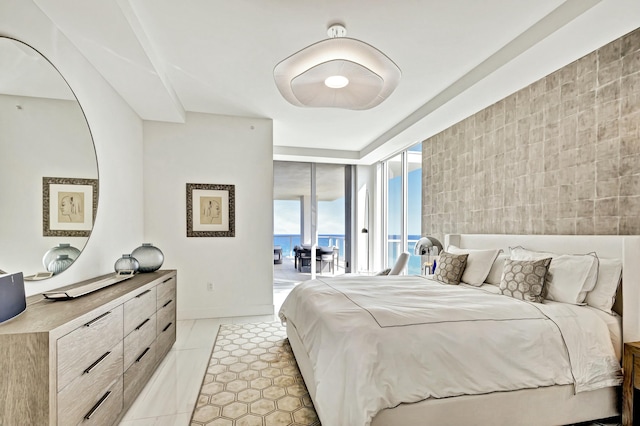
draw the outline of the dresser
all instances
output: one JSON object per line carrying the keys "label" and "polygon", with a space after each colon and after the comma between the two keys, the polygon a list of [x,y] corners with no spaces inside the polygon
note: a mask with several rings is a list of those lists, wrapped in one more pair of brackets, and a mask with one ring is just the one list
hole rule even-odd
{"label": "dresser", "polygon": [[[0,326],[0,425],[105,425],[116,424],[124,415],[176,340],[176,295],[177,273],[173,269],[135,275],[129,279],[72,300],[50,301],[39,295],[28,297],[27,308],[22,314]],[[108,274],[94,279],[101,280],[114,274]],[[93,280],[87,280],[75,285],[84,285]]]}

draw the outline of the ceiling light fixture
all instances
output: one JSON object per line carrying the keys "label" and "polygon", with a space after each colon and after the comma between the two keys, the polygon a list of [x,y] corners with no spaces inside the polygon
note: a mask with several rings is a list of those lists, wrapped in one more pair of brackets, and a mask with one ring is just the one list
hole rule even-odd
{"label": "ceiling light fixture", "polygon": [[275,82],[282,96],[291,104],[302,107],[330,107],[357,110],[366,110],[378,105],[394,91],[400,80],[401,72],[397,65],[381,52],[367,43],[354,39],[345,37],[347,31],[343,25],[336,24],[329,27],[327,32],[330,38],[311,45],[278,63],[274,69]]}
{"label": "ceiling light fixture", "polygon": [[330,88],[339,89],[344,87],[348,85],[350,80],[346,77],[341,75],[333,75],[335,76],[330,76],[325,79],[325,85]]}

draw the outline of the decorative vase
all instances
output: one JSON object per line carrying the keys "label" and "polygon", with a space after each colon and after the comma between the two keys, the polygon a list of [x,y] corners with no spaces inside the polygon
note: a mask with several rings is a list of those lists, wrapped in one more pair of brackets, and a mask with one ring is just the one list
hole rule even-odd
{"label": "decorative vase", "polygon": [[55,260],[51,261],[47,267],[47,270],[55,275],[56,275],[68,268],[72,264],[74,260],[70,258],[67,254],[59,254]]}
{"label": "decorative vase", "polygon": [[141,247],[136,248],[131,254],[139,263],[139,267],[138,271],[142,273],[152,272],[158,270],[161,266],[164,260],[164,256],[161,250],[150,243],[143,243]]}
{"label": "decorative vase", "polygon": [[46,269],[52,261],[56,260],[59,255],[67,255],[69,259],[73,262],[80,254],[80,250],[72,246],[68,243],[61,243],[56,247],[54,247],[47,251],[43,257],[43,265]]}
{"label": "decorative vase", "polygon": [[122,257],[115,262],[114,268],[116,272],[129,271],[138,272],[139,268],[139,263],[136,258],[135,258],[130,254],[123,254]]}

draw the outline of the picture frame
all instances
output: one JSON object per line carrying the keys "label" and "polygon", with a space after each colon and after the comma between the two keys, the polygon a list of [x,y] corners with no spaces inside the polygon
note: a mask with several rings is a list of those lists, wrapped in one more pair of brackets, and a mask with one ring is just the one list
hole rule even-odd
{"label": "picture frame", "polygon": [[235,185],[186,183],[186,196],[187,212],[186,217],[187,233],[187,237],[235,237]]}
{"label": "picture frame", "polygon": [[43,236],[88,237],[92,231],[97,211],[98,191],[98,179],[42,177],[43,191]]}

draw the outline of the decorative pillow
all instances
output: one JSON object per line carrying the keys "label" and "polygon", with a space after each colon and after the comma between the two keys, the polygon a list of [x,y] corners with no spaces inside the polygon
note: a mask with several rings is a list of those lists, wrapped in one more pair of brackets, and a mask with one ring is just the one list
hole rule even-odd
{"label": "decorative pillow", "polygon": [[584,303],[587,293],[595,287],[598,274],[598,259],[595,253],[591,253],[580,255],[562,254],[532,251],[519,247],[511,247],[511,260],[537,260],[551,257],[552,259],[546,279],[546,298],[554,301],[579,305]]}
{"label": "decorative pillow", "polygon": [[500,290],[502,294],[518,299],[527,301],[540,303],[544,300],[545,284],[545,278],[547,274],[550,263],[553,262],[551,258],[536,260],[520,260],[506,259],[504,265],[504,269],[500,284]]}
{"label": "decorative pillow", "polygon": [[387,268],[375,274],[377,276],[385,276],[390,274],[391,268]]}
{"label": "decorative pillow", "polygon": [[447,248],[447,252],[454,254],[468,254],[465,268],[460,281],[474,286],[481,286],[488,275],[495,260],[502,251],[501,249],[462,249],[452,245]]}
{"label": "decorative pillow", "polygon": [[440,253],[439,258],[434,275],[434,279],[443,283],[456,285],[459,284],[469,255],[467,254],[452,254],[445,251]]}
{"label": "decorative pillow", "polygon": [[488,275],[485,280],[486,283],[494,285],[500,285],[502,275],[504,268],[505,260],[511,257],[507,254],[500,254],[493,263],[490,270]]}
{"label": "decorative pillow", "polygon": [[622,262],[618,259],[599,259],[599,271],[595,288],[587,294],[585,301],[588,305],[613,315],[612,309],[615,299],[617,290],[621,281],[622,269]]}

